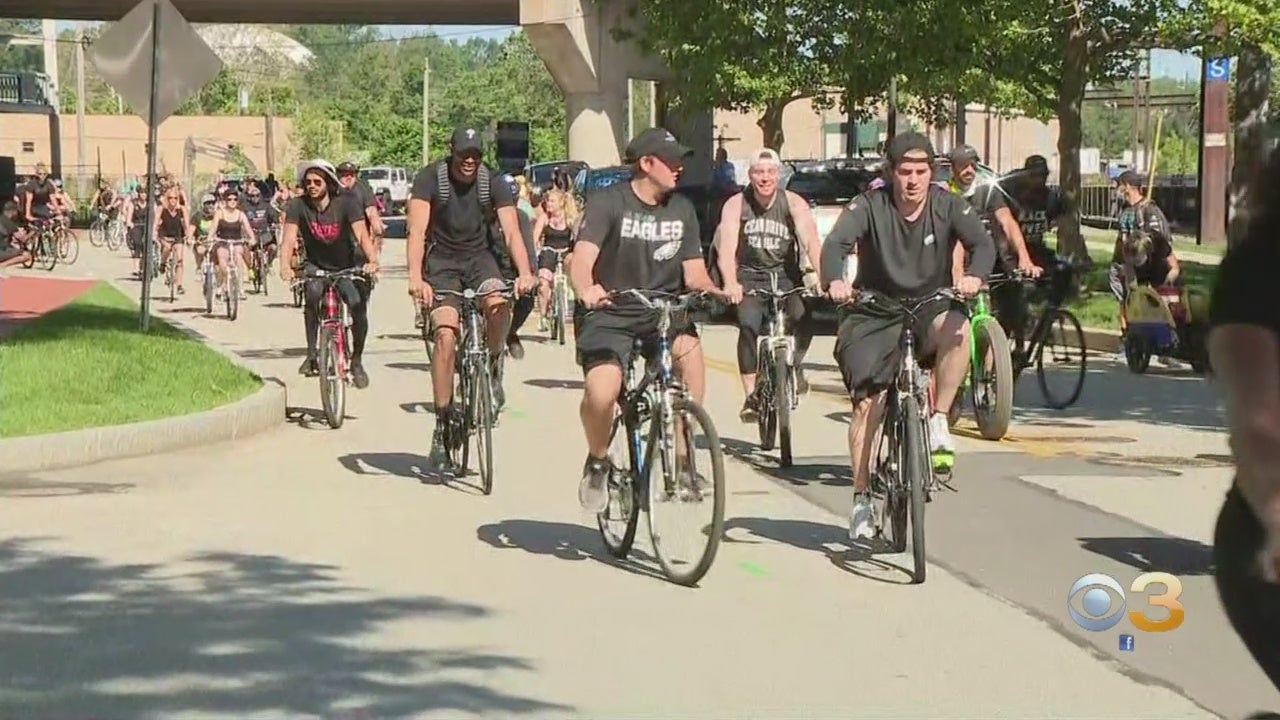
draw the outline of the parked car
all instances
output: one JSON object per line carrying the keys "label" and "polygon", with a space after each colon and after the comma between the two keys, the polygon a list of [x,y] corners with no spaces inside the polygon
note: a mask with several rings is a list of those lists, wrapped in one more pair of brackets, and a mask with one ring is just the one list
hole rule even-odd
{"label": "parked car", "polygon": [[402,213],[411,191],[412,175],[405,168],[388,166],[374,166],[362,168],[358,171],[358,177],[366,182],[381,201],[382,212],[395,215]]}

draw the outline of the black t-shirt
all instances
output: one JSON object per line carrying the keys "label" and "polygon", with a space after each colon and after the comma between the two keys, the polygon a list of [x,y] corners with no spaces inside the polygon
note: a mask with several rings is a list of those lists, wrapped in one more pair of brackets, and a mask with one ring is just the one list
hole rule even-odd
{"label": "black t-shirt", "polygon": [[323,270],[334,271],[358,267],[362,253],[358,252],[356,235],[352,226],[364,219],[363,211],[351,196],[339,195],[331,198],[328,206],[322,211],[312,205],[308,199],[301,197],[292,199],[286,209],[286,224],[296,224],[308,262]]}
{"label": "black t-shirt", "polygon": [[856,249],[859,268],[856,286],[898,298],[921,298],[951,284],[952,241],[961,240],[969,251],[968,274],[983,279],[991,272],[996,258],[994,244],[975,211],[965,199],[936,186],[930,186],[924,210],[914,222],[908,222],[897,209],[890,189],[876,189],[854,198],[840,216],[823,244],[821,267],[824,286],[843,277],[844,258]]}
{"label": "black t-shirt", "polygon": [[1061,195],[1056,189],[1045,187],[1037,189],[1014,188],[1010,205],[1027,244],[1045,245],[1044,237],[1051,223],[1065,213],[1065,203]]}
{"label": "black t-shirt", "polygon": [[33,178],[27,184],[24,189],[25,193],[32,197],[32,208],[43,207],[48,207],[52,196],[57,191],[51,179],[46,177],[43,183]]}
{"label": "black t-shirt", "polygon": [[1219,265],[1211,296],[1210,321],[1213,326],[1232,324],[1244,324],[1265,327],[1280,336],[1280,285],[1275,282],[1275,268],[1280,267],[1280,215],[1274,219],[1262,217],[1255,220],[1246,236],[1239,244],[1228,251]]}
{"label": "black t-shirt", "polygon": [[[449,197],[443,208],[437,207],[436,200],[439,196],[438,164],[431,164],[421,169],[415,176],[410,198],[431,202],[432,209],[428,232],[428,248],[435,252],[445,252],[456,257],[489,250],[488,223],[482,212],[479,193],[474,182],[462,185],[450,175]],[[510,189],[499,173],[489,170],[491,203],[494,210],[516,205]]]}
{"label": "black t-shirt", "polygon": [[[677,293],[683,289],[683,265],[684,261],[702,258],[699,224],[694,206],[685,196],[672,193],[659,205],[648,205],[637,197],[630,182],[621,182],[595,192],[587,205],[578,232],[577,241],[597,245],[601,250],[592,272],[595,282],[608,291],[636,289]],[[619,298],[613,302],[617,308],[638,307],[635,299]]]}
{"label": "black t-shirt", "polygon": [[249,220],[250,224],[258,233],[266,229],[268,225],[279,222],[279,213],[271,204],[264,199],[259,199],[258,203],[244,202],[241,208]]}

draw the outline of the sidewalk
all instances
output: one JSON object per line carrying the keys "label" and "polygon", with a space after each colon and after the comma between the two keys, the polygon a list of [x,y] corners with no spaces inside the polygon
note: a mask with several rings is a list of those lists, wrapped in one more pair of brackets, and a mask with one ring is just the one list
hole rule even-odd
{"label": "sidewalk", "polygon": [[[708,407],[728,448],[729,526],[716,563],[700,588],[689,590],[653,578],[649,566],[615,563],[604,556],[592,521],[577,511],[575,489],[583,454],[577,412],[579,374],[570,348],[527,341],[527,357],[508,370],[509,408],[495,437],[497,478],[490,498],[459,484],[440,485],[425,463],[431,428],[425,361],[404,294],[403,269],[392,266],[374,293],[368,390],[350,393],[347,426],[332,432],[316,419],[317,383],[295,376],[302,343],[301,317],[284,296],[250,300],[235,323],[190,312],[191,297],[156,314],[178,318],[288,383],[294,423],[275,433],[229,444],[0,482],[0,491],[20,506],[0,531],[1,668],[13,681],[0,692],[0,714],[196,717],[329,715],[360,708],[373,717],[805,717],[1178,718],[1233,716],[1279,701],[1207,604],[1196,604],[1184,632],[1139,637],[1142,651],[1117,659],[1114,634],[1091,635],[1068,626],[1061,599],[1072,579],[1090,569],[1128,577],[1134,570],[1074,537],[1141,535],[1141,530],[1038,490],[1008,474],[1033,463],[1056,468],[1075,458],[1038,458],[987,443],[963,442],[959,491],[930,505],[930,574],[925,586],[905,586],[898,556],[866,557],[848,548],[844,527],[849,493],[842,414],[848,405],[815,389],[797,415],[796,473],[781,475],[748,449],[754,430],[735,421],[740,395],[732,367],[732,330],[708,329]],[[86,248],[85,259],[111,277],[124,265]],[[1086,421],[1106,434],[1133,420],[1102,417]],[[819,369],[813,383],[829,389],[833,374]],[[812,362],[829,363],[829,349],[814,348]],[[1196,594],[1207,577],[1187,581]]]}

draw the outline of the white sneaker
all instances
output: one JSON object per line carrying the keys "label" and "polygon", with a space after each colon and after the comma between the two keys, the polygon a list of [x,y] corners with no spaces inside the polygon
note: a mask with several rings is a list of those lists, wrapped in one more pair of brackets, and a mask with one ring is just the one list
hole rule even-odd
{"label": "white sneaker", "polygon": [[931,415],[928,427],[929,432],[931,453],[949,452],[954,453],[955,449],[954,442],[949,430],[949,425],[946,415],[939,412]]}
{"label": "white sneaker", "polygon": [[873,508],[869,493],[856,493],[850,515],[848,534],[851,540],[871,539],[874,535],[873,516]]}

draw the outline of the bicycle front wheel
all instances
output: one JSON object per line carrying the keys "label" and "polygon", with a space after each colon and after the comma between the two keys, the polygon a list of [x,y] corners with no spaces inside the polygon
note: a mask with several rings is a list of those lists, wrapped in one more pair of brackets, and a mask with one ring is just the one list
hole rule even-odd
{"label": "bicycle front wheel", "polygon": [[66,265],[72,265],[78,260],[79,252],[79,242],[77,237],[68,230],[64,230],[59,233],[57,241],[57,251],[59,260]]}
{"label": "bicycle front wheel", "polygon": [[984,439],[997,441],[1005,437],[1011,421],[1013,408],[1013,380],[1012,357],[1008,339],[1003,329],[995,319],[989,318],[972,328],[975,364],[971,369],[970,387],[977,426]]}
{"label": "bicycle front wheel", "polygon": [[473,367],[471,382],[471,395],[468,400],[469,410],[471,414],[475,431],[476,452],[482,492],[486,495],[491,495],[494,476],[492,432],[494,424],[494,410],[492,380],[492,375],[486,363],[476,363]]}
{"label": "bicycle front wheel", "polygon": [[773,407],[777,402],[777,392],[773,385],[774,380],[773,357],[767,353],[761,352],[758,361],[756,377],[757,381],[755,390],[757,423],[760,446],[763,451],[770,451],[774,448],[777,435],[777,416],[773,411]]}
{"label": "bicycle front wheel", "polygon": [[554,308],[553,323],[552,327],[553,337],[557,338],[560,345],[566,344],[567,328],[565,318],[568,305],[567,290],[563,283],[558,288],[555,297],[553,298]]}
{"label": "bicycle front wheel", "polygon": [[110,223],[106,228],[104,235],[104,239],[107,249],[112,252],[118,251],[124,243],[125,235],[125,230],[120,223]]}
{"label": "bicycle front wheel", "polygon": [[933,472],[924,421],[915,398],[908,395],[902,398],[899,412],[903,422],[903,435],[901,439],[901,477],[909,502],[913,564],[912,581],[917,584],[925,582],[927,564],[925,540],[925,523],[926,488]]}
{"label": "bicycle front wheel", "polygon": [[1086,341],[1079,321],[1070,311],[1059,308],[1052,311],[1037,353],[1037,380],[1046,403],[1052,409],[1063,409],[1075,403],[1081,394],[1085,380],[1087,361]]}
{"label": "bicycle front wheel", "polygon": [[789,467],[793,465],[791,422],[791,401],[794,390],[791,378],[791,367],[788,361],[786,347],[774,348],[772,362],[774,374],[773,389],[773,406],[776,417],[780,463],[781,467]]}
{"label": "bicycle front wheel", "polygon": [[42,235],[38,241],[36,248],[37,257],[36,261],[40,268],[46,271],[51,271],[56,267],[58,260],[57,250],[54,239],[48,235]]}
{"label": "bicycle front wheel", "polygon": [[[723,531],[725,505],[724,468],[720,438],[707,412],[689,398],[678,398],[671,404],[672,417],[666,422],[653,421],[649,444],[656,449],[653,454],[661,456],[661,477],[654,479],[651,466],[643,470],[649,477],[648,520],[653,547],[663,573],[671,582],[686,586],[696,585],[705,575],[713,563]],[[675,448],[675,467],[670,467],[668,454],[659,451],[670,440]],[[665,525],[668,519],[684,523],[683,532],[658,526],[660,521]]]}
{"label": "bicycle front wheel", "polygon": [[99,220],[95,220],[90,226],[88,230],[89,240],[92,247],[102,247],[106,241],[106,226]]}
{"label": "bicycle front wheel", "polygon": [[241,286],[241,282],[240,278],[236,272],[231,272],[228,281],[228,289],[226,297],[227,318],[234,322],[238,316],[239,301]]}
{"label": "bicycle front wheel", "polygon": [[345,360],[342,356],[342,349],[340,336],[334,327],[322,327],[320,333],[317,362],[319,370],[320,390],[323,410],[328,424],[333,429],[341,428],[345,419]]}

